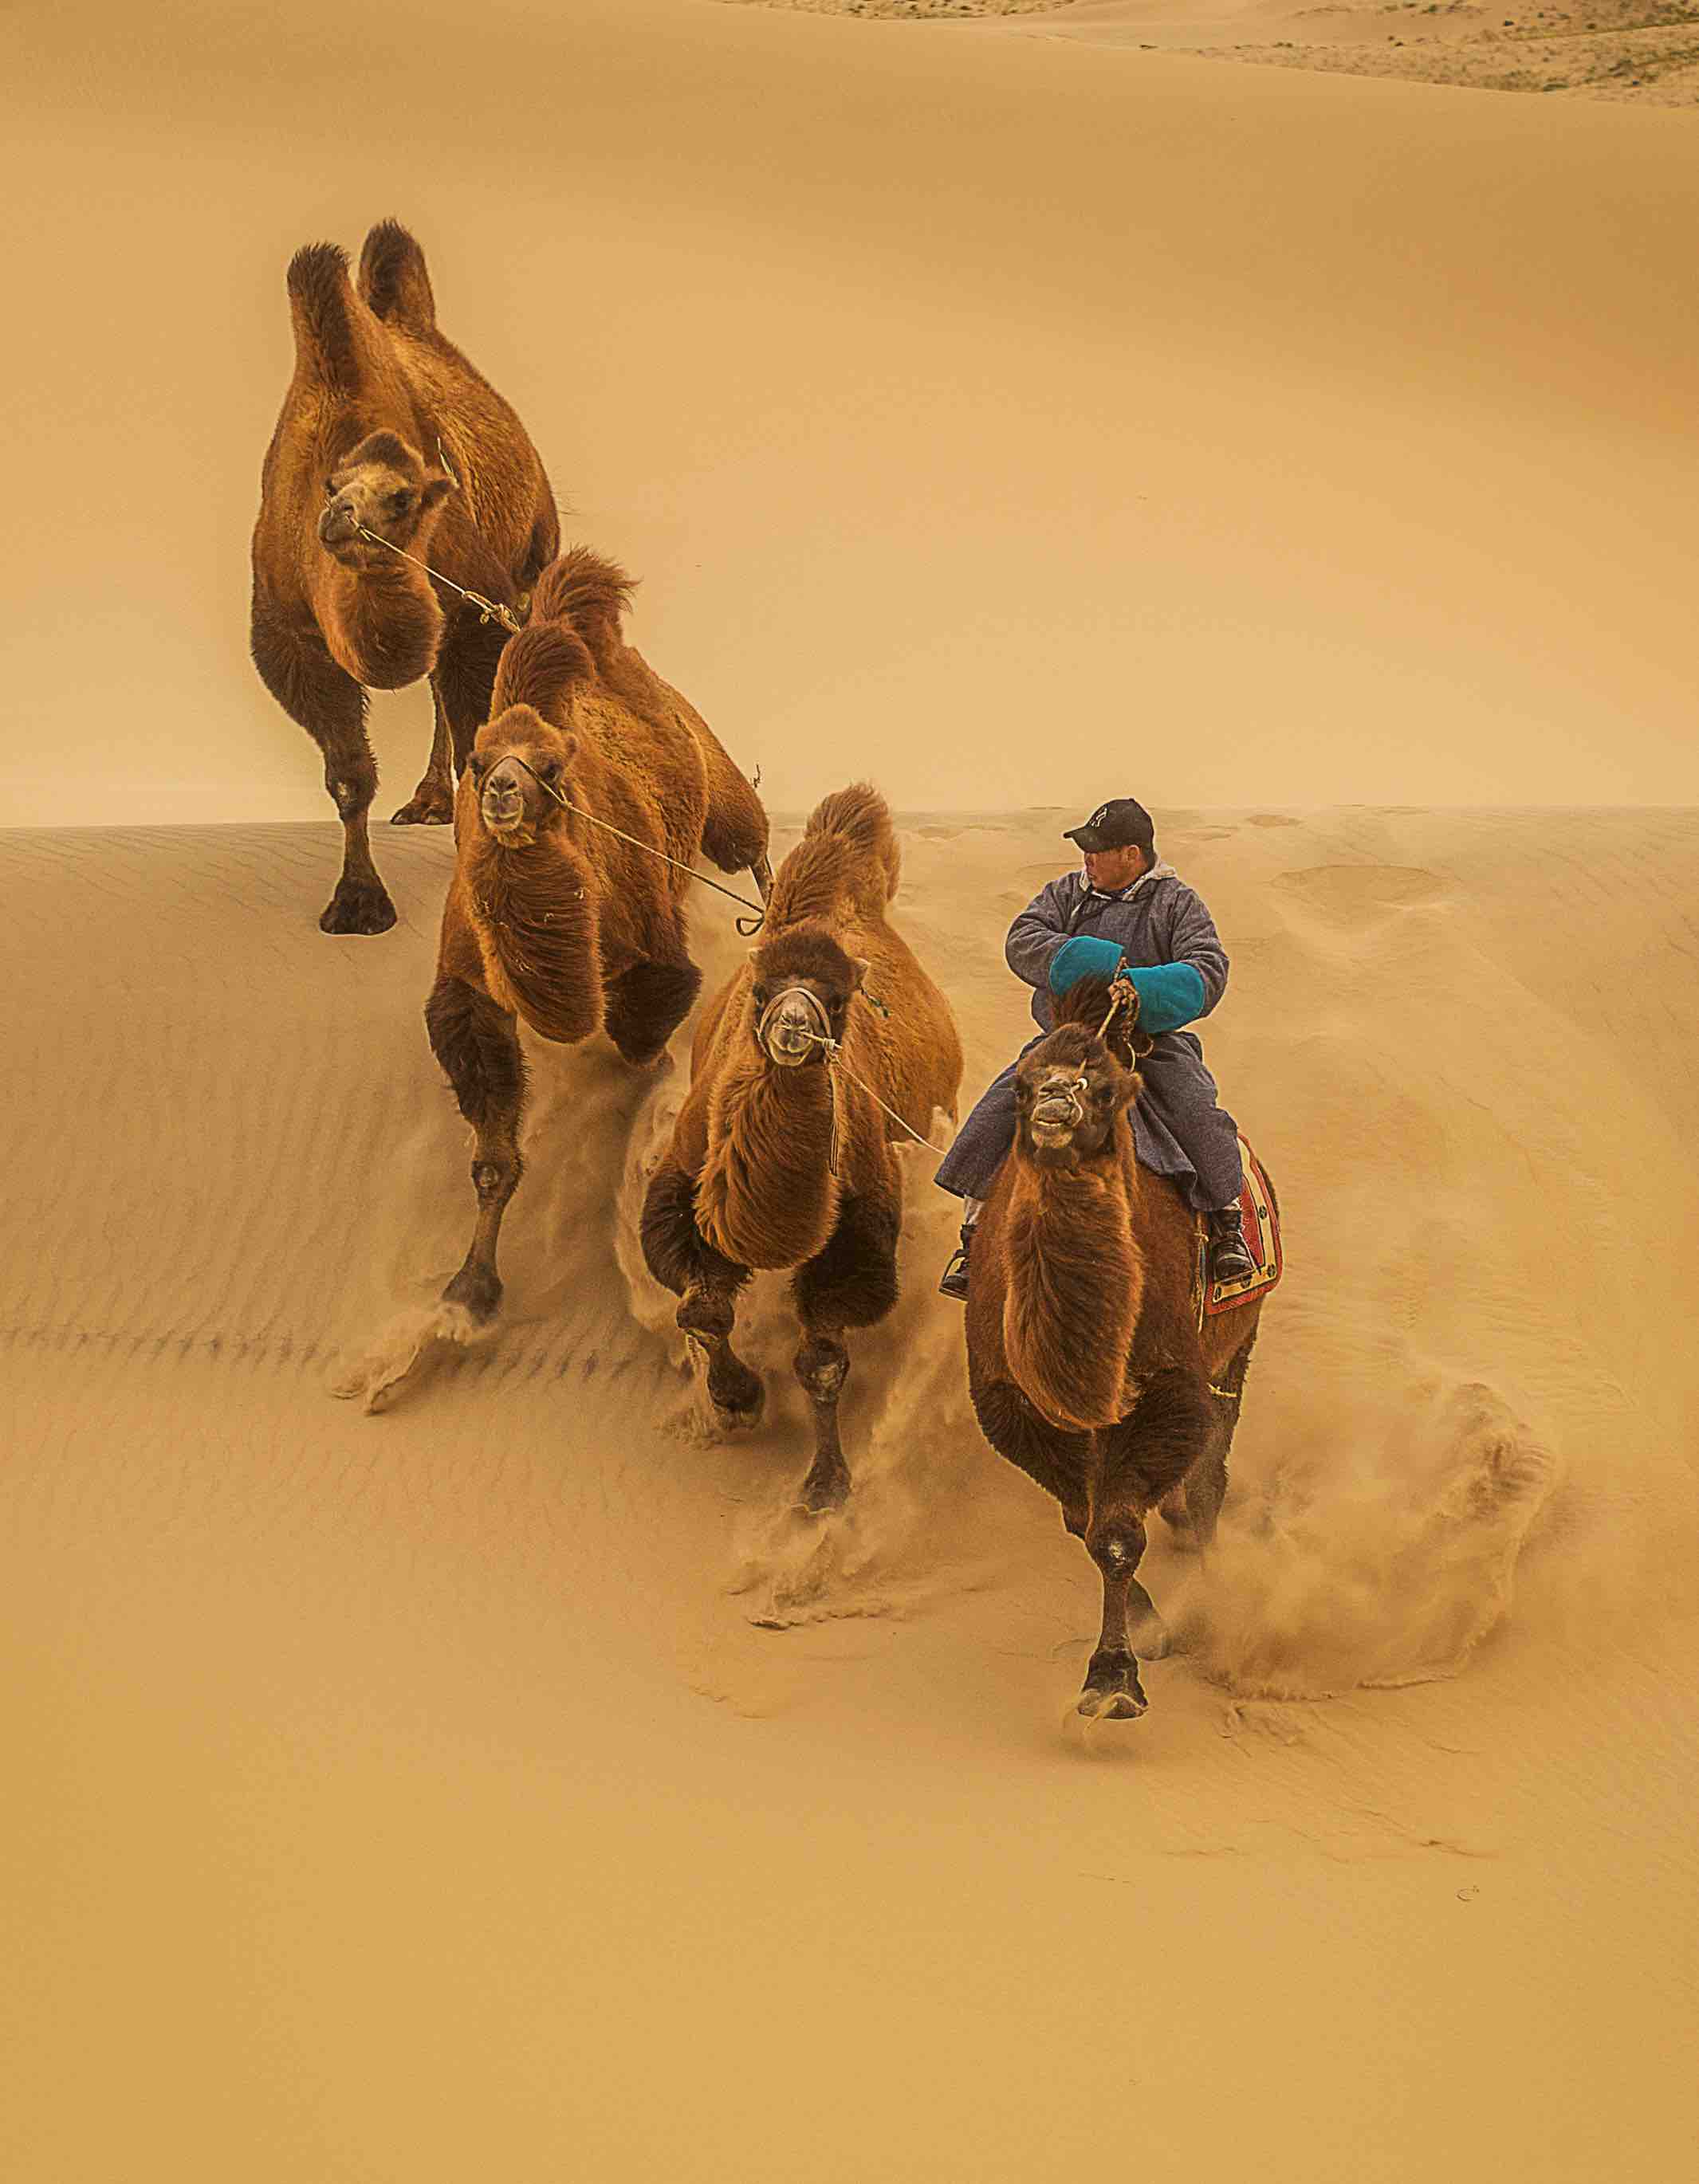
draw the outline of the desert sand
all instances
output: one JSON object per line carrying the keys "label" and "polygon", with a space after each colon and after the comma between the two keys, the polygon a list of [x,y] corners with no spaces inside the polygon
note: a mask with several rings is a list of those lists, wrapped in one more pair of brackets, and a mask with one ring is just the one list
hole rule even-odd
{"label": "desert sand", "polygon": [[1699,100],[1699,12],[1685,0],[1559,0],[1536,7],[1510,0],[1511,13],[1484,0],[730,0],[731,4],[782,7],[869,18],[1018,25],[1031,34],[1115,49],[1123,55],[1183,51],[1244,63],[1648,106],[1688,106]]}
{"label": "desert sand", "polygon": [[[664,0],[461,13],[170,5],[148,18],[34,15],[14,23],[14,503],[3,575],[16,630],[0,811],[12,1188],[3,1255],[0,1576],[4,2184],[460,2184],[466,2178],[1042,2183],[1122,2167],[1160,2183],[1668,2179],[1693,2144],[1696,1623],[1693,957],[1699,851],[1688,567],[1698,369],[1687,258],[1699,149],[1681,117],[1104,50],[992,26],[872,23]],[[814,796],[867,772],[903,812],[903,926],[956,1003],[975,1089],[1022,1037],[1026,1003],[999,954],[1007,916],[1065,861],[1059,831],[1110,788],[1137,787],[1234,957],[1208,1056],[1281,1188],[1290,1271],[1266,1311],[1219,1553],[1204,1573],[1157,1543],[1144,1574],[1187,1645],[1146,1673],[1150,1713],[1123,1730],[1070,1721],[1098,1589],[1051,1504],[981,1443],[967,1407],[958,1312],[932,1293],[954,1218],[914,1150],[897,1313],[856,1349],[845,1426],[860,1486],[841,1520],[791,1514],[804,1443],[781,1290],[757,1292],[750,1351],[772,1379],[758,1434],[713,1441],[630,1221],[685,1074],[635,1081],[603,1046],[542,1052],[499,1327],[371,1414],[334,1394],[430,1304],[466,1240],[466,1139],[420,1025],[451,846],[441,832],[376,831],[401,922],[373,942],[316,932],[338,853],[312,749],[260,691],[245,657],[246,534],[288,358],[281,272],[292,248],[392,210],[424,239],[445,325],[526,415],[581,534],[640,572],[636,638],[763,778],[784,850]],[[388,811],[423,760],[429,710],[417,689],[377,708]],[[693,927],[711,984],[738,960],[729,906],[705,894]]]}

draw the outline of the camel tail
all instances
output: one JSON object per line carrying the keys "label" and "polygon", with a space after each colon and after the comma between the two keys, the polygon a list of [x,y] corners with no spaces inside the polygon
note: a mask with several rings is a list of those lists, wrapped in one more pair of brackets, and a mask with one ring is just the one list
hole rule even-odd
{"label": "camel tail", "polygon": [[290,261],[287,278],[299,366],[326,386],[342,393],[356,392],[360,380],[360,349],[354,315],[357,305],[348,276],[348,254],[337,244],[323,242],[304,246]]}
{"label": "camel tail", "polygon": [[492,719],[512,705],[528,705],[547,718],[554,713],[573,683],[594,677],[594,662],[581,638],[562,622],[534,621],[508,642],[500,657],[491,703]]}
{"label": "camel tail", "polygon": [[422,249],[414,237],[395,220],[387,219],[375,225],[367,235],[362,250],[358,276],[358,292],[376,317],[417,333],[436,330],[434,300]]}
{"label": "camel tail", "polygon": [[623,642],[623,620],[630,605],[635,581],[618,564],[583,545],[567,548],[542,571],[533,591],[532,620],[566,623],[584,642],[599,667],[604,669]]}
{"label": "camel tail", "polygon": [[847,841],[883,866],[886,902],[895,897],[900,879],[900,851],[890,810],[884,796],[869,783],[858,783],[830,794],[819,804],[807,822],[804,837],[835,837]]}

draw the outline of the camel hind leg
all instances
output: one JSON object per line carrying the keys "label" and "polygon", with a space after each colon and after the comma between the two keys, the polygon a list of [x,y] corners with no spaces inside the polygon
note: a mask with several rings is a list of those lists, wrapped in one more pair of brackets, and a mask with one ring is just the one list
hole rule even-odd
{"label": "camel hind leg", "polygon": [[503,1290],[497,1269],[497,1250],[502,1219],[523,1171],[517,1143],[525,1085],[524,1064],[512,1018],[462,978],[440,976],[426,1006],[426,1021],[432,1050],[450,1080],[461,1112],[477,1134],[471,1173],[478,1204],[473,1235],[462,1266],[444,1291],[444,1301],[464,1308],[477,1326],[487,1325],[499,1306]]}
{"label": "camel hind leg", "polygon": [[1183,1552],[1205,1552],[1214,1543],[1220,1513],[1228,1485],[1227,1460],[1242,1410],[1242,1396],[1257,1331],[1254,1325],[1249,1335],[1210,1389],[1213,1418],[1206,1445],[1182,1482],[1170,1490],[1160,1502],[1160,1513],[1173,1537],[1175,1546]]}
{"label": "camel hind leg", "polygon": [[748,1429],[758,1422],[764,1405],[764,1384],[733,1349],[737,1295],[749,1279],[749,1270],[722,1255],[701,1235],[695,1214],[696,1179],[668,1159],[657,1168],[646,1191],[639,1228],[645,1262],[653,1277],[681,1299],[675,1320],[704,1368],[709,1397],[721,1426],[732,1429]]}
{"label": "camel hind leg", "polygon": [[849,1369],[849,1353],[841,1338],[846,1329],[872,1325],[890,1312],[897,1300],[896,1254],[901,1206],[895,1192],[844,1195],[836,1226],[824,1249],[797,1270],[791,1286],[803,1336],[794,1361],[795,1375],[813,1404],[816,1443],[813,1461],[799,1492],[800,1507],[810,1513],[822,1513],[841,1507],[851,1490],[851,1475],[840,1437],[839,1402]]}
{"label": "camel hind leg", "polygon": [[411,799],[391,816],[392,826],[450,824],[453,816],[455,778],[452,738],[441,694],[433,672],[431,681],[433,716],[433,738],[428,766]]}

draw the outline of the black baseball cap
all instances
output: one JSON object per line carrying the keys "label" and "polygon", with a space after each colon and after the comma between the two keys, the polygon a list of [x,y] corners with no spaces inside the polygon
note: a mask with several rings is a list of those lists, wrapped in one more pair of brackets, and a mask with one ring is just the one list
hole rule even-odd
{"label": "black baseball cap", "polygon": [[1094,852],[1137,845],[1149,854],[1154,850],[1154,822],[1143,806],[1132,797],[1113,799],[1099,805],[1085,822],[1065,832],[1064,838],[1074,841],[1082,851]]}

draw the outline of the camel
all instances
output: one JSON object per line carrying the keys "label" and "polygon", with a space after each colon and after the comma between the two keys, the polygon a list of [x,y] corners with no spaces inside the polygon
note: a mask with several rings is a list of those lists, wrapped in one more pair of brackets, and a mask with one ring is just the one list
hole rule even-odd
{"label": "camel", "polygon": [[1082,1539],[1103,1579],[1104,1621],[1077,1707],[1088,1718],[1135,1719],[1147,1709],[1137,1663],[1169,1652],[1167,1631],[1136,1574],[1146,1543],[1145,1517],[1155,1506],[1182,1542],[1202,1552],[1211,1545],[1227,1486],[1227,1462],[1260,1318],[1260,1297],[1199,1322],[1198,1221],[1174,1182],[1143,1168],[1136,1159],[1130,1112],[1137,1088],[1136,996],[1123,981],[1115,989],[1121,1006],[1105,1031],[1112,989],[1102,978],[1082,980],[1058,1000],[1056,1028],[1020,1065],[1018,1134],[978,1223],[965,1310],[970,1396],[981,1429],[994,1448],[1059,1500],[1067,1529]]}
{"label": "camel", "polygon": [[821,801],[774,881],[763,938],[705,1013],[693,1044],[691,1088],[646,1191],[640,1227],[645,1261],[657,1279],[681,1299],[676,1320],[705,1365],[708,1395],[723,1426],[752,1426],[763,1407],[763,1383],[732,1348],[737,1296],[755,1269],[788,1270],[802,1336],[793,1370],[813,1405],[815,1449],[799,1502],[815,1515],[841,1507],[851,1488],[837,1413],[850,1363],[844,1333],[877,1323],[896,1304],[903,1174],[892,1145],[910,1133],[924,1138],[938,1108],[954,1115],[962,1071],[962,1049],[947,1001],[886,917],[899,876],[899,851],[886,803],[865,783],[838,791]]}
{"label": "camel", "polygon": [[[436,979],[425,1012],[429,1042],[476,1136],[472,1172],[478,1207],[472,1244],[442,1300],[480,1329],[494,1317],[502,1294],[495,1259],[501,1222],[523,1173],[518,1145],[526,1077],[517,1023],[551,1043],[574,1044],[601,1028],[634,1068],[655,1068],[697,994],[701,975],[688,952],[685,907],[689,861],[703,850],[725,870],[750,869],[766,892],[768,819],[757,795],[697,716],[623,644],[620,619],[631,582],[622,569],[580,547],[562,554],[537,580],[529,624],[507,644],[498,665],[489,719],[478,731],[459,785],[455,817],[456,864],[444,909]],[[610,681],[598,674],[598,655],[610,664]]]}
{"label": "camel", "polygon": [[436,722],[426,774],[393,823],[447,823],[453,812],[454,781],[488,705],[505,627],[415,563],[511,610],[558,550],[558,517],[545,470],[516,414],[439,331],[422,251],[406,229],[385,220],[367,234],[355,285],[345,252],[328,242],[298,251],[287,273],[295,346],[295,368],[263,466],[261,504],[253,539],[252,656],[266,688],[321,748],[327,788],[344,827],[344,868],[320,927],[330,934],[378,934],[394,924],[396,911],[372,860],[367,816],[378,777],[365,723],[368,689],[395,689],[428,676]]}

